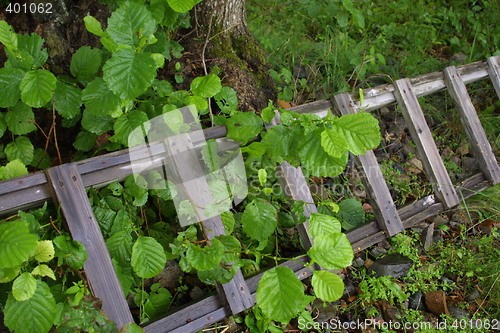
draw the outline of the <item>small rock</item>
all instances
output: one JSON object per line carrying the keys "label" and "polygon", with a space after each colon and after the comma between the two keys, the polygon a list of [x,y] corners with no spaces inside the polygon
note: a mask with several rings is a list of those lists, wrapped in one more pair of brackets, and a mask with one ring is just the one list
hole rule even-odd
{"label": "small rock", "polygon": [[467,61],[468,57],[466,54],[462,53],[458,52],[460,53],[453,54],[451,57],[451,60],[459,64],[463,64]]}
{"label": "small rock", "polygon": [[409,307],[410,309],[421,310],[425,310],[424,294],[420,292],[416,292],[409,297]]}
{"label": "small rock", "polygon": [[467,155],[469,153],[470,149],[469,143],[465,140],[461,142],[461,143],[456,150],[456,153],[460,155]]}
{"label": "small rock", "polygon": [[451,317],[459,319],[466,318],[470,317],[469,316],[469,313],[465,310],[455,306],[450,306],[448,310]]}
{"label": "small rock", "polygon": [[478,160],[474,158],[470,157],[465,157],[463,160],[463,164],[465,171],[471,171],[478,170],[479,167]]}
{"label": "small rock", "polygon": [[397,309],[397,308],[390,306],[389,307],[385,307],[382,309],[382,313],[383,317],[386,322],[391,322],[393,323],[400,322],[399,317],[398,319],[399,313]]}
{"label": "small rock", "polygon": [[438,229],[437,231],[436,229],[433,235],[433,241],[431,242],[435,243],[438,243],[443,241],[443,235],[442,237],[443,232],[442,231]]}
{"label": "small rock", "polygon": [[425,293],[425,304],[431,313],[439,317],[441,314],[445,314],[449,315],[449,311],[447,305],[445,292],[441,290],[436,291],[428,292]]}
{"label": "small rock", "polygon": [[476,289],[474,289],[470,294],[466,295],[465,299],[469,302],[475,301],[481,297],[481,293]]}
{"label": "small rock", "polygon": [[450,161],[454,163],[459,166],[461,165],[461,158],[457,156],[451,156],[450,159]]}
{"label": "small rock", "polygon": [[410,145],[406,144],[404,146],[402,151],[405,156],[411,155],[409,154],[415,155],[417,152],[416,148]]}
{"label": "small rock", "polygon": [[374,261],[370,259],[366,259],[365,264],[364,262],[364,267],[367,268],[371,267],[374,263]]}
{"label": "small rock", "polygon": [[417,174],[420,173],[424,171],[424,168],[422,163],[419,159],[415,158],[412,158],[406,162],[414,168],[411,168],[417,170],[412,172]]}
{"label": "small rock", "polygon": [[314,320],[319,323],[323,322],[327,322],[331,320],[334,320],[338,318],[338,306],[328,302],[324,302],[319,300],[315,300],[313,304],[314,309],[317,311],[317,316]]}
{"label": "small rock", "polygon": [[345,288],[343,294],[343,296],[348,296],[348,297],[352,296],[356,294],[356,288],[352,282],[349,278],[345,278],[344,281]]}
{"label": "small rock", "polygon": [[184,274],[176,260],[169,260],[166,264],[164,269],[155,277],[153,279],[153,283],[159,283],[161,287],[169,289],[176,289],[179,285],[180,277],[184,275]]}
{"label": "small rock", "polygon": [[432,223],[436,224],[434,225],[437,226],[447,224],[449,221],[449,219],[447,215],[441,215],[441,214],[436,216],[431,219]]}
{"label": "small rock", "polygon": [[201,299],[205,296],[205,292],[199,287],[198,286],[194,286],[191,290],[189,294],[192,300],[197,301]]}
{"label": "small rock", "polygon": [[423,230],[420,236],[421,243],[423,244],[423,247],[425,251],[428,251],[432,245],[433,243],[434,227],[434,223],[430,223],[428,227]]}
{"label": "small rock", "polygon": [[376,258],[383,254],[384,254],[388,251],[387,250],[381,247],[377,246],[375,247],[373,247],[370,251],[371,255]]}
{"label": "small rock", "polygon": [[227,327],[224,330],[224,332],[230,333],[234,333],[240,331],[240,329],[238,325],[235,321],[233,317],[229,317],[224,319],[224,323]]}
{"label": "small rock", "polygon": [[468,223],[469,219],[466,212],[465,211],[460,209],[461,210],[456,210],[453,214],[451,219],[456,222],[461,224],[465,224]]}
{"label": "small rock", "polygon": [[352,263],[352,266],[356,268],[360,268],[360,267],[364,266],[365,262],[361,257],[358,257],[354,259]]}
{"label": "small rock", "polygon": [[448,146],[446,146],[441,152],[441,156],[444,157],[449,157],[453,155],[453,150]]}
{"label": "small rock", "polygon": [[391,276],[396,278],[401,277],[406,275],[414,263],[408,258],[396,253],[397,254],[391,254],[384,257],[376,260],[372,266],[370,266],[369,271],[374,271],[377,276]]}

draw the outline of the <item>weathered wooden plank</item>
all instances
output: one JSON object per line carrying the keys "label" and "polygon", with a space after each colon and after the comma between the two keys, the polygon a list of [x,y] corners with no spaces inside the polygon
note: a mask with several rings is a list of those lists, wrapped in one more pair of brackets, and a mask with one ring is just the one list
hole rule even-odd
{"label": "weathered wooden plank", "polygon": [[[195,152],[194,142],[202,140],[203,134],[191,132],[170,137],[165,140],[165,144],[167,153],[167,166],[171,171],[179,189],[179,194],[189,198],[197,216],[202,225],[205,237],[210,240],[225,233],[224,227],[220,216],[206,218],[203,210],[213,199],[207,180],[203,176],[203,168]],[[254,301],[239,269],[232,280],[225,284],[216,286],[221,298],[232,314],[237,314],[253,306]]]}
{"label": "weathered wooden plank", "polygon": [[487,58],[488,69],[488,73],[491,80],[493,84],[493,86],[499,98],[500,98],[500,56],[495,56]]}
{"label": "weathered wooden plank", "polygon": [[[358,93],[354,92],[350,93],[351,97],[354,101],[355,105],[360,111],[369,112],[394,103],[396,100],[393,93],[395,88],[393,84],[385,84],[363,90],[364,102],[360,105]],[[446,88],[444,77],[442,72],[434,72],[418,76],[410,79],[417,97],[422,97],[444,89]],[[462,77],[464,83],[468,84],[488,77],[486,60],[468,64],[458,67],[458,70]],[[314,113],[322,117],[327,116],[327,110],[334,105],[327,100],[321,100],[290,108],[290,110],[302,113]]]}
{"label": "weathered wooden plank", "polygon": [[427,174],[434,186],[436,196],[444,203],[448,209],[458,204],[459,199],[448,174],[432,136],[419,103],[411,85],[409,79],[401,79],[394,82],[396,90],[394,91],[396,99],[402,110],[402,112],[411,135],[415,143]]}
{"label": "weathered wooden plank", "polygon": [[478,116],[467,91],[466,87],[457,71],[455,67],[451,66],[444,69],[445,80],[448,90],[460,114],[461,121],[471,144],[471,148],[474,155],[478,161],[482,171],[493,184],[500,183],[500,170],[497,161]]}
{"label": "weathered wooden plank", "polygon": [[[404,230],[401,220],[397,212],[396,206],[392,198],[376,158],[372,150],[368,150],[365,154],[357,156],[351,155],[359,169],[362,170],[361,175],[362,182],[367,190],[369,200],[373,208],[378,222],[381,229],[387,232],[390,237]],[[336,107],[343,115],[356,113],[357,109],[354,105],[353,101],[348,93],[342,93],[333,96],[333,102]]]}
{"label": "weathered wooden plank", "polygon": [[291,197],[295,200],[304,202],[304,214],[308,220],[296,226],[301,240],[305,249],[307,250],[313,245],[313,241],[308,233],[309,221],[308,221],[311,214],[318,212],[317,208],[312,197],[308,184],[300,167],[296,168],[287,162],[281,162],[278,168],[278,173],[281,186],[287,196]]}
{"label": "weathered wooden plank", "polygon": [[83,244],[87,252],[88,258],[84,265],[85,272],[94,295],[102,300],[102,308],[108,314],[109,318],[115,322],[120,329],[125,323],[134,322],[119,281],[115,272],[103,237],[89,202],[82,180],[74,162],[47,169],[46,174],[55,195],[55,199],[60,205],[73,238]]}

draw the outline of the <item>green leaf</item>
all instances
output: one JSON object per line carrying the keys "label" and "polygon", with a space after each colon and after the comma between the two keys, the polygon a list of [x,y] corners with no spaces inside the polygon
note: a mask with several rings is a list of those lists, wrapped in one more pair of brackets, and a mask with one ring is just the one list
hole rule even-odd
{"label": "green leaf", "polygon": [[25,301],[31,298],[35,293],[37,286],[37,282],[35,278],[29,273],[26,272],[19,275],[13,283],[12,288],[12,294],[14,298],[18,301]]}
{"label": "green leaf", "polygon": [[232,212],[226,211],[227,212],[222,212],[221,215],[220,214],[223,223],[226,234],[230,235],[234,230],[235,224],[236,223],[235,220],[234,215]]}
{"label": "green leaf", "polygon": [[29,231],[28,226],[25,222],[17,221],[10,222],[0,222],[0,253],[2,254],[0,257],[0,268],[16,267],[20,265],[28,259],[33,253],[37,245],[37,237]]}
{"label": "green leaf", "polygon": [[[121,110],[120,103],[121,103],[120,98],[111,91],[106,84],[101,78],[96,78],[88,84],[86,88],[82,91],[82,99],[85,105],[86,111],[90,112],[92,116],[100,116],[111,115]],[[90,130],[88,130],[97,134],[101,134]]]}
{"label": "green leaf", "polygon": [[109,251],[113,259],[117,260],[121,264],[123,265],[130,262],[132,250],[132,237],[130,231],[126,231],[122,230],[115,233],[109,238],[106,240],[106,244]]}
{"label": "green leaf", "polygon": [[220,91],[214,96],[214,98],[221,111],[229,114],[235,111],[238,105],[238,100],[236,92],[233,88],[229,87],[222,87]]}
{"label": "green leaf", "polygon": [[261,117],[266,123],[270,124],[272,120],[275,116],[276,114],[274,108],[274,107],[271,102],[270,105],[262,110]]}
{"label": "green leaf", "polygon": [[169,307],[172,296],[170,292],[165,288],[160,288],[150,293],[149,296],[144,305],[144,311],[148,318],[154,318],[159,316],[165,313]]}
{"label": "green leaf", "polygon": [[125,182],[125,194],[132,197],[134,199],[132,203],[134,204],[132,205],[139,207],[139,206],[143,206],[146,202],[148,198],[148,190],[145,188],[138,185],[134,179],[134,176],[129,176]]}
{"label": "green leaf", "polygon": [[338,158],[333,157],[327,153],[325,151],[321,145],[320,131],[314,131],[309,133],[303,138],[299,148],[299,156],[303,167],[311,174],[317,176],[330,177],[338,175],[345,169],[349,155],[346,153],[342,156]]}
{"label": "green leaf", "polygon": [[227,120],[226,124],[228,131],[227,136],[231,139],[245,143],[256,136],[262,131],[263,127],[263,123],[261,119],[256,114],[249,112],[239,113],[234,115],[229,119]]}
{"label": "green leaf", "polygon": [[48,154],[41,148],[35,148],[33,156],[33,160],[31,161],[30,166],[32,166],[38,169],[45,169],[49,168],[52,162]]}
{"label": "green leaf", "polygon": [[132,248],[131,263],[134,270],[137,275],[142,278],[151,278],[157,275],[164,268],[166,261],[166,256],[163,247],[153,238],[145,236],[139,236]]}
{"label": "green leaf", "polygon": [[30,107],[23,103],[24,102],[19,101],[16,105],[9,110],[5,115],[5,121],[10,131],[15,135],[22,135],[27,134],[36,130],[34,113]]}
{"label": "green leaf", "polygon": [[214,74],[209,74],[202,77],[196,77],[192,82],[190,86],[190,90],[196,95],[206,98],[210,98],[212,97],[221,91],[222,87],[220,78]]}
{"label": "green leaf", "polygon": [[74,142],[73,143],[73,147],[81,151],[86,152],[90,151],[93,147],[96,141],[96,134],[88,132],[88,131],[83,130],[78,133],[78,134]]}
{"label": "green leaf", "polygon": [[39,262],[47,262],[53,259],[55,254],[55,252],[53,244],[51,240],[44,240],[38,242],[36,247],[35,250],[34,258]]}
{"label": "green leaf", "polygon": [[56,303],[48,285],[41,281],[37,281],[36,291],[32,297],[25,301],[17,301],[10,292],[4,310],[4,324],[12,331],[18,333],[30,333],[34,332],[41,333],[47,333],[52,327],[54,322],[56,311]]}
{"label": "green leaf", "polygon": [[[4,135],[7,130],[7,125],[5,121],[5,117],[4,113],[0,112],[0,138]],[[3,154],[3,145],[2,148],[0,150],[0,156],[4,155]]]}
{"label": "green leaf", "polygon": [[242,213],[241,222],[243,227],[243,231],[251,238],[262,242],[268,239],[270,235],[274,232],[277,226],[277,211],[270,203],[262,199],[259,198],[255,199],[247,205],[243,214]]}
{"label": "green leaf", "polygon": [[341,225],[339,220],[335,217],[318,213],[314,213],[310,215],[309,224],[309,232],[310,236],[314,238],[321,235],[329,235],[341,232]]}
{"label": "green leaf", "polygon": [[260,185],[263,187],[267,180],[267,171],[264,169],[259,169],[258,172],[258,177]]}
{"label": "green leaf", "polygon": [[349,150],[356,155],[364,154],[366,150],[376,148],[380,143],[381,138],[378,120],[368,113],[364,112],[360,112],[360,113],[344,115],[334,120],[333,124],[336,131],[345,138]]}
{"label": "green leaf", "polygon": [[362,206],[361,202],[353,198],[349,198],[351,199],[346,199],[339,203],[339,211],[337,215],[342,221],[342,226],[345,230],[349,230],[355,228],[364,224],[365,222],[365,212]]}
{"label": "green leaf", "polygon": [[2,20],[0,22],[0,43],[2,43],[6,47],[13,50],[17,49],[18,45],[18,40],[17,36],[18,36],[13,29],[13,27],[9,25],[6,21]]}
{"label": "green leaf", "polygon": [[322,267],[328,269],[341,269],[349,266],[353,259],[353,251],[350,243],[345,234],[337,233],[338,234],[323,235],[317,236],[314,240],[314,245],[308,251],[309,256]]}
{"label": "green leaf", "polygon": [[194,244],[190,244],[186,254],[186,258],[189,264],[196,269],[200,271],[210,270],[218,266],[223,258],[224,252],[224,247],[221,242],[217,239],[212,239],[210,246],[201,247]]}
{"label": "green leaf", "polygon": [[25,73],[23,70],[15,68],[0,68],[0,107],[9,107],[15,105],[21,97],[21,92],[19,87]]}
{"label": "green leaf", "polygon": [[71,267],[78,270],[82,268],[87,258],[87,253],[85,247],[79,242],[72,239],[66,235],[60,235],[53,239],[53,243],[55,247],[55,252],[56,256],[64,260],[65,263]]}
{"label": "green leaf", "polygon": [[[28,171],[26,167],[21,161],[17,160],[13,160],[5,165],[4,167],[0,167],[0,180],[5,180],[17,177],[28,174]],[[1,263],[0,266],[1,268]]]}
{"label": "green leaf", "polygon": [[8,60],[5,64],[6,67],[13,68],[17,68],[22,70],[26,72],[32,69],[34,60],[31,54],[24,50],[18,49],[14,51],[7,48],[5,50]]}
{"label": "green leaf", "polygon": [[23,164],[28,165],[32,161],[33,157],[34,148],[30,141],[27,137],[21,136],[20,137],[16,137],[16,139],[8,144],[7,145],[4,150],[8,160],[11,161],[16,160],[20,160]]}
{"label": "green leaf", "polygon": [[286,127],[282,125],[278,125],[267,130],[264,137],[262,141],[266,148],[267,154],[276,162],[280,163],[290,154],[290,150],[294,149],[291,138],[291,131]]}
{"label": "green leaf", "polygon": [[103,78],[111,90],[123,99],[133,99],[145,92],[148,87],[151,86],[156,75],[156,63],[150,54],[142,53],[136,53],[132,48],[121,48],[107,61],[103,68]]}
{"label": "green leaf", "polygon": [[266,317],[283,323],[287,323],[293,318],[298,315],[299,312],[305,308],[304,299],[304,287],[289,267],[276,267],[264,273],[259,282],[256,297],[257,305],[262,311]]}
{"label": "green leaf", "polygon": [[327,153],[333,157],[341,157],[346,152],[347,148],[347,143],[343,136],[343,135],[332,129],[326,128],[321,134],[321,144],[324,149]]}
{"label": "green leaf", "polygon": [[336,301],[342,297],[344,289],[344,283],[341,278],[337,275],[331,272],[327,271],[314,271],[311,283],[314,289],[315,295],[322,300],[328,302],[332,302]]}
{"label": "green leaf", "polygon": [[44,264],[43,264],[36,266],[31,273],[34,276],[48,277],[52,279],[52,280],[56,280],[56,278],[54,272],[51,268]]}
{"label": "green leaf", "polygon": [[74,86],[63,83],[64,82],[57,81],[56,88],[53,99],[55,106],[55,108],[62,117],[70,119],[76,116],[80,113],[80,107],[82,103],[81,97],[83,92],[78,88]]}
{"label": "green leaf", "polygon": [[94,49],[88,46],[85,46],[78,49],[73,55],[71,60],[70,69],[72,75],[76,77],[80,82],[86,82],[94,79],[97,75],[102,62],[102,50],[98,49]]}
{"label": "green leaf", "polygon": [[114,12],[108,20],[108,27],[106,31],[116,44],[121,45],[138,46],[140,38],[141,36],[148,37],[154,33],[156,29],[156,22],[145,6],[132,2],[127,2]]}
{"label": "green leaf", "polygon": [[114,130],[115,134],[109,139],[113,142],[117,142],[127,146],[129,137],[133,130],[138,127],[149,121],[147,114],[141,111],[137,110],[132,111],[122,115],[115,121],[114,126]]}
{"label": "green leaf", "polygon": [[111,130],[113,126],[114,120],[110,115],[95,114],[88,110],[84,110],[81,123],[82,127],[86,130],[92,133],[99,135]]}
{"label": "green leaf", "polygon": [[6,283],[11,281],[15,278],[16,278],[20,271],[20,267],[16,267],[10,268],[11,267],[7,268],[0,268],[0,283]]}
{"label": "green leaf", "polygon": [[175,11],[180,13],[184,13],[189,11],[193,8],[196,3],[195,0],[167,0],[168,3],[171,8]]}
{"label": "green leaf", "polygon": [[21,98],[24,103],[32,107],[41,107],[48,103],[53,96],[56,86],[57,78],[50,72],[43,69],[38,69],[27,72],[20,83],[21,94]]}
{"label": "green leaf", "polygon": [[101,23],[96,19],[92,16],[88,15],[83,19],[86,28],[89,32],[98,36],[103,36],[104,32]]}
{"label": "green leaf", "polygon": [[37,34],[34,33],[30,35],[26,34],[18,35],[18,45],[19,49],[28,52],[32,56],[33,60],[32,67],[40,67],[44,64],[48,57],[47,49],[42,49],[43,43],[46,41]]}

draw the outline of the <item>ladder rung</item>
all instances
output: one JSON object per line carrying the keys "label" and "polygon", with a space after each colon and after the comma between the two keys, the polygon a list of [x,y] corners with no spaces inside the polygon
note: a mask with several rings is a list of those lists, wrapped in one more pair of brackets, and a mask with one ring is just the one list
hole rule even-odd
{"label": "ladder rung", "polygon": [[445,167],[425,119],[424,115],[412,87],[409,79],[401,79],[394,82],[395,89],[394,93],[397,101],[400,106],[411,135],[416,145],[427,174],[434,186],[436,196],[444,203],[445,207],[450,208],[458,204],[459,200],[458,196]]}
{"label": "ladder rung", "polygon": [[[351,154],[356,164],[362,171],[362,180],[368,195],[372,202],[372,206],[375,212],[379,226],[382,230],[386,231],[390,237],[404,230],[402,223],[391,195],[373,151],[369,150],[365,154],[357,156]],[[336,108],[343,114],[351,114],[357,112],[356,108],[349,94],[347,93],[342,93],[334,96],[333,102]]]}
{"label": "ladder rung", "polygon": [[459,112],[461,120],[467,135],[471,143],[471,147],[475,157],[478,159],[480,166],[487,179],[496,184],[500,182],[500,170],[491,146],[487,138],[471,100],[465,85],[461,79],[455,67],[451,66],[444,69],[445,81],[449,92],[456,105]]}

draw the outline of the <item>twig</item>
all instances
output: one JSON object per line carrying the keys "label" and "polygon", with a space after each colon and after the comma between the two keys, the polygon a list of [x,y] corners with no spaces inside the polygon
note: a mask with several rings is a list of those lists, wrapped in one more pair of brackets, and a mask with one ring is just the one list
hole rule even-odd
{"label": "twig", "polygon": [[55,108],[55,104],[53,104],[52,112],[53,114],[53,120],[51,130],[53,127],[54,137],[54,141],[60,165],[61,164],[63,164],[58,144],[56,129],[56,117]]}

